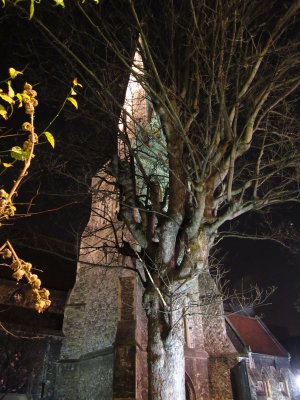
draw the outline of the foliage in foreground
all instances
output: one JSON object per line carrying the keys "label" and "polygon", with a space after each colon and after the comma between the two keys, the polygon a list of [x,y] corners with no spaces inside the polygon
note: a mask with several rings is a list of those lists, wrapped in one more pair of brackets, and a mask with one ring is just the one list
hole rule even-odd
{"label": "foliage in foreground", "polygon": [[[29,116],[29,121],[22,122],[22,133],[11,134],[10,132],[2,134],[0,138],[4,141],[12,137],[23,141],[22,145],[12,146],[10,150],[2,151],[3,157],[10,158],[10,162],[0,161],[2,167],[1,174],[5,173],[8,168],[15,168],[19,163],[23,164],[21,170],[16,173],[16,177],[10,189],[6,190],[2,187],[0,190],[0,221],[1,225],[16,216],[16,207],[14,203],[14,199],[18,194],[18,190],[23,180],[28,173],[32,160],[35,156],[34,151],[41,137],[45,137],[54,149],[55,143],[53,135],[47,130],[58,116],[68,100],[77,110],[78,107],[77,102],[73,96],[76,95],[75,87],[80,85],[75,77],[72,87],[61,108],[55,118],[50,122],[45,130],[39,136],[35,131],[34,118],[35,112],[38,102],[36,98],[37,93],[29,83],[25,83],[23,92],[15,93],[12,84],[12,80],[23,73],[12,68],[9,68],[9,72],[10,78],[3,82],[5,89],[0,88],[0,97],[2,104],[0,102],[0,115],[5,121],[13,116],[14,107],[24,107],[25,114]],[[37,274],[32,273],[32,264],[21,259],[17,254],[12,244],[7,240],[0,248],[0,254],[4,262],[2,265],[9,267],[13,272],[12,276],[18,282],[24,280],[31,289],[29,293],[30,298],[33,302],[36,310],[40,313],[46,310],[52,304],[49,299],[50,293],[48,289],[41,287],[41,281]],[[24,142],[23,135],[26,135]]]}

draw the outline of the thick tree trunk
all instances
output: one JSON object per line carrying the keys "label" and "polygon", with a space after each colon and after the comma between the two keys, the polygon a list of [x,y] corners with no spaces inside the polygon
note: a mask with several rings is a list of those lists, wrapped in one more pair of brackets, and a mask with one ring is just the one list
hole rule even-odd
{"label": "thick tree trunk", "polygon": [[[149,400],[186,400],[185,391],[185,371],[184,348],[183,344],[179,342],[174,341],[168,346],[159,345],[156,343],[150,347],[149,362]],[[149,343],[150,345],[151,340],[150,338]]]}
{"label": "thick tree trunk", "polygon": [[146,307],[148,318],[148,363],[149,385],[149,391],[148,398],[152,400],[186,400],[185,387],[185,370],[184,347],[184,336],[183,323],[182,319],[177,320],[179,312],[176,312],[176,324],[169,332],[162,322],[163,315],[160,315],[159,304],[157,293],[145,294],[148,299]]}

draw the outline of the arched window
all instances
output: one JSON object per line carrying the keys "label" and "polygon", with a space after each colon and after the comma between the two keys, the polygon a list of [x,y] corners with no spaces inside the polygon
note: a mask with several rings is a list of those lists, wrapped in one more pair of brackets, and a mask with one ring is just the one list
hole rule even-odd
{"label": "arched window", "polygon": [[195,391],[194,386],[191,379],[187,373],[185,373],[185,384],[186,396],[186,400],[196,400],[196,395]]}
{"label": "arched window", "polygon": [[263,381],[262,380],[263,385],[264,393],[267,398],[271,398],[272,396],[270,384],[269,379],[269,377],[266,371],[262,370],[261,374]]}
{"label": "arched window", "polygon": [[290,395],[288,381],[285,376],[282,370],[281,369],[280,374],[279,387],[282,394],[284,396],[288,398],[290,398]]}

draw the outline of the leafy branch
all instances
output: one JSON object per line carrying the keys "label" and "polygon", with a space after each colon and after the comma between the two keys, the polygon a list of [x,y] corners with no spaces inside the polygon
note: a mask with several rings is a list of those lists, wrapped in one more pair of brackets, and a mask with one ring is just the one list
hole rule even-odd
{"label": "leafy branch", "polygon": [[[15,215],[16,208],[13,202],[22,181],[27,174],[34,156],[34,150],[40,136],[44,135],[53,149],[55,145],[55,139],[48,129],[58,117],[62,111],[67,101],[71,102],[76,109],[78,108],[77,102],[73,96],[77,94],[75,90],[76,86],[82,87],[75,77],[70,91],[56,115],[50,122],[45,130],[39,135],[35,132],[34,119],[35,109],[38,104],[36,97],[37,93],[29,83],[25,83],[23,92],[19,93],[15,93],[11,83],[18,75],[22,75],[22,71],[18,71],[13,68],[9,68],[9,72],[10,78],[2,82],[7,86],[7,90],[0,89],[0,98],[4,104],[0,104],[0,116],[6,120],[12,116],[16,103],[19,108],[24,106],[25,112],[29,117],[30,121],[25,121],[22,125],[22,130],[29,134],[22,146],[13,146],[9,152],[13,162],[8,163],[0,162],[5,169],[13,167],[13,163],[19,161],[23,162],[23,166],[17,177],[14,181],[12,188],[8,192],[2,188],[0,190],[0,227],[3,220],[8,220]],[[37,275],[31,273],[32,264],[19,258],[11,243],[7,239],[4,244],[0,247],[0,254],[4,260],[9,259],[11,260],[10,264],[4,264],[14,271],[12,275],[18,282],[25,278],[31,289],[30,295],[34,301],[35,309],[40,313],[47,309],[51,304],[49,298],[50,294],[49,290],[45,288],[41,288],[41,281]],[[2,137],[7,138],[6,134]]]}

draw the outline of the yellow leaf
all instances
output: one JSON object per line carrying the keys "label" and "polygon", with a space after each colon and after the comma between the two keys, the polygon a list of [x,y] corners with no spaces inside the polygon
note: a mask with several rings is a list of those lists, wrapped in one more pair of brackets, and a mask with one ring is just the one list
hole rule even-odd
{"label": "yellow leaf", "polygon": [[5,6],[5,0],[2,0],[2,8],[6,7]]}
{"label": "yellow leaf", "polygon": [[35,0],[31,0],[30,7],[30,11],[29,20],[31,20],[34,14],[34,6]]}
{"label": "yellow leaf", "polygon": [[30,97],[24,90],[21,95],[23,100],[23,101],[28,100],[30,100]]}
{"label": "yellow leaf", "polygon": [[44,131],[44,134],[46,137],[48,141],[53,148],[55,147],[55,140],[53,136],[50,132],[46,131],[45,133]]}
{"label": "yellow leaf", "polygon": [[76,91],[72,88],[71,89],[71,94],[72,96],[77,95]]}
{"label": "yellow leaf", "polygon": [[11,67],[10,69],[9,67],[9,74],[12,79],[15,79],[17,75],[22,74],[23,74],[23,72],[15,70],[15,69]]}
{"label": "yellow leaf", "polygon": [[78,105],[76,100],[72,97],[68,97],[67,100],[77,109],[78,109]]}
{"label": "yellow leaf", "polygon": [[1,98],[5,101],[10,104],[14,104],[14,101],[8,94],[4,93],[0,93],[0,98]]}
{"label": "yellow leaf", "polygon": [[2,165],[6,168],[13,167],[13,164],[11,163],[2,163]]}
{"label": "yellow leaf", "polygon": [[10,79],[7,83],[8,87],[8,93],[11,98],[13,98],[15,95],[15,93],[11,85],[11,81]]}
{"label": "yellow leaf", "polygon": [[78,83],[78,79],[76,76],[73,81],[73,85],[76,86],[83,87],[82,84]]}
{"label": "yellow leaf", "polygon": [[22,107],[22,103],[23,105],[22,100],[22,95],[19,93],[17,93],[16,96],[19,101],[19,105],[18,108]]}
{"label": "yellow leaf", "polygon": [[0,103],[0,115],[6,120],[8,119],[7,112],[7,111]]}
{"label": "yellow leaf", "polygon": [[63,6],[61,7],[65,8],[64,0],[53,0],[55,3],[54,7],[55,6]]}

